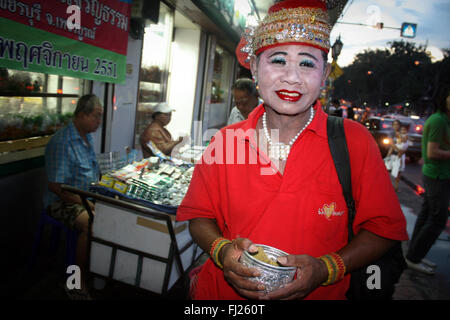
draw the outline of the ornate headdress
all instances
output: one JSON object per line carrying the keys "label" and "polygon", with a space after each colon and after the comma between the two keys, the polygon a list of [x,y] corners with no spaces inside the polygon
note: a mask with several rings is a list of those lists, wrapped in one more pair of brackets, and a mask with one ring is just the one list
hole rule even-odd
{"label": "ornate headdress", "polygon": [[329,36],[331,30],[325,0],[287,0],[276,3],[270,8],[268,13],[258,26],[247,28],[243,34],[236,50],[236,54],[241,65],[249,69],[250,58],[269,48],[280,45],[295,44],[300,44],[312,46],[322,50],[328,53],[330,46]]}

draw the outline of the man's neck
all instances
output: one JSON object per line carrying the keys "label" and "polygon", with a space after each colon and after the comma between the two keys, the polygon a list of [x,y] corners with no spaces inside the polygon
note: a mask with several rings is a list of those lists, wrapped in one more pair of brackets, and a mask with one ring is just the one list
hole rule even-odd
{"label": "man's neck", "polygon": [[87,136],[87,132],[85,132],[82,128],[81,124],[78,122],[76,118],[73,121],[73,123],[76,129],[83,140],[87,143],[88,143]]}

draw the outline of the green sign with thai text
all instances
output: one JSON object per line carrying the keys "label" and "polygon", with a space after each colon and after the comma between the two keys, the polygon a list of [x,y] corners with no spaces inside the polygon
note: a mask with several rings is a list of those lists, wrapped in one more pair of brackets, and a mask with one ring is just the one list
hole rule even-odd
{"label": "green sign with thai text", "polygon": [[49,73],[105,82],[118,83],[125,83],[125,72],[126,56],[118,53],[65,37],[49,32],[28,26],[5,18],[0,18],[0,67],[36,72]]}

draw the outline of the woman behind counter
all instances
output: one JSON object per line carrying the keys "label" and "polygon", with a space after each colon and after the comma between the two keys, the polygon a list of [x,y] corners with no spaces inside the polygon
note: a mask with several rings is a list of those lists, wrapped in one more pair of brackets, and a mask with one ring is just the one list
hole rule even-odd
{"label": "woman behind counter", "polygon": [[154,111],[152,115],[153,121],[149,124],[140,137],[140,141],[144,159],[154,155],[153,153],[147,145],[151,140],[160,151],[166,155],[170,155],[172,151],[175,146],[182,142],[183,138],[181,136],[178,140],[173,140],[171,134],[165,127],[170,123],[171,119],[171,114],[174,110],[165,102],[161,102],[155,106]]}

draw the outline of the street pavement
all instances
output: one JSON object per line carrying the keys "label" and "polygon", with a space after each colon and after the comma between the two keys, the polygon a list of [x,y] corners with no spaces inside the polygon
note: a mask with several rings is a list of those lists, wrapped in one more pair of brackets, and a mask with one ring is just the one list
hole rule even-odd
{"label": "street pavement", "polygon": [[[426,257],[427,259],[437,263],[436,274],[432,276],[421,273],[407,268],[403,273],[397,285],[394,295],[394,300],[450,300],[450,218],[446,227],[430,250]],[[411,238],[417,216],[420,210],[423,198],[413,190],[413,186],[421,183],[420,165],[416,164],[407,164],[407,168],[399,185],[399,191],[397,195],[407,222],[407,229],[409,237]],[[404,252],[406,252],[408,241],[403,243]]]}
{"label": "street pavement", "polygon": [[[450,251],[450,242],[449,233],[444,231],[431,249],[426,258],[437,263],[436,274],[432,276],[421,273],[407,268],[403,273],[397,285],[394,295],[394,300],[450,300],[450,277],[449,273],[450,267],[450,261],[449,257]],[[407,222],[408,235],[411,237],[415,222],[417,217],[410,208],[402,206]],[[403,245],[404,252],[406,252],[408,242],[404,242]]]}

